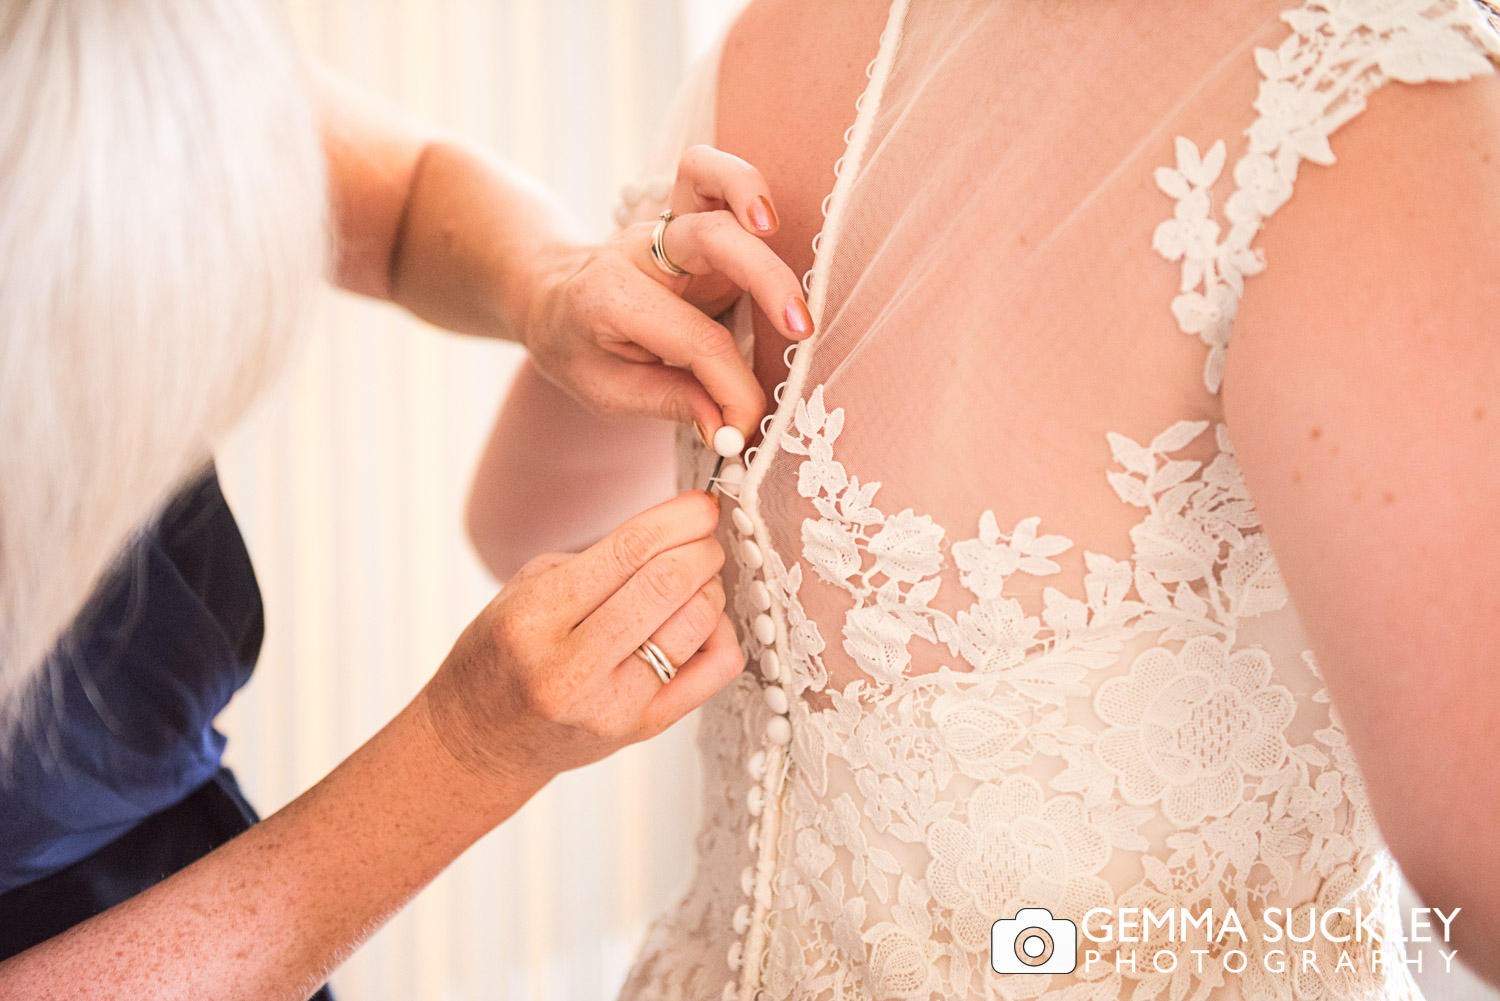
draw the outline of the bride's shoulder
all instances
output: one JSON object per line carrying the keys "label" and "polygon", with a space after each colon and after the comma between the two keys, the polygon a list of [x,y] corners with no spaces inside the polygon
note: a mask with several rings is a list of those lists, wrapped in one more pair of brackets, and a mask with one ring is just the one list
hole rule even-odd
{"label": "bride's shoulder", "polygon": [[[1368,96],[1365,108],[1328,139],[1333,158],[1327,164],[1305,163],[1296,173],[1295,195],[1268,220],[1257,242],[1266,259],[1266,270],[1245,292],[1224,374],[1226,400],[1235,393],[1233,383],[1255,381],[1259,364],[1284,374],[1291,365],[1326,363],[1361,352],[1420,352],[1426,338],[1418,332],[1446,326],[1450,338],[1465,330],[1490,341],[1491,318],[1500,307],[1500,272],[1496,268],[1493,234],[1500,228],[1500,74],[1481,68],[1468,77],[1418,85],[1391,82]],[[1393,302],[1405,305],[1395,313],[1384,308]]]}
{"label": "bride's shoulder", "polygon": [[[1493,421],[1499,414],[1500,341],[1494,337],[1494,317],[1500,314],[1500,271],[1493,236],[1500,228],[1500,76],[1488,72],[1465,81],[1417,86],[1390,84],[1369,96],[1368,107],[1331,140],[1337,163],[1301,167],[1294,195],[1267,224],[1259,240],[1267,270],[1245,286],[1224,368],[1223,403],[1227,423],[1266,522],[1315,527],[1308,543],[1337,534],[1380,539],[1394,521],[1449,517],[1455,498],[1481,496],[1468,479],[1493,466]],[[1420,560],[1416,550],[1391,555],[1391,566]]]}
{"label": "bride's shoulder", "polygon": [[808,247],[821,215],[818,207],[832,182],[832,165],[843,151],[843,132],[853,119],[855,102],[866,84],[865,67],[876,53],[890,6],[889,0],[755,0],[744,9],[726,35],[720,63],[716,117],[716,145],[755,164],[770,185],[784,224],[770,245],[800,269],[810,264]]}

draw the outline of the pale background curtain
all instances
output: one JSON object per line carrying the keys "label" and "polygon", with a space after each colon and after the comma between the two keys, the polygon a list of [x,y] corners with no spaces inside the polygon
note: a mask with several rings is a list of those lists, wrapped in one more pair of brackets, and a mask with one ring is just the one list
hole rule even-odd
{"label": "pale background curtain", "polygon": [[[264,814],[311,785],[384,723],[414,694],[495,588],[462,537],[461,512],[470,470],[520,353],[513,348],[435,333],[391,308],[331,292],[323,304],[314,341],[287,384],[257,411],[219,456],[225,489],[245,530],[265,595],[268,632],[258,674],[221,720],[230,741],[229,761]],[[446,872],[333,978],[345,1001],[476,999],[587,1001],[613,998],[650,916],[671,902],[685,881],[696,817],[696,769],[690,720],[657,740],[559,780]],[[291,0],[298,35],[312,54],[394,102],[542,177],[603,233],[620,183],[631,178],[688,60],[707,47],[742,0]],[[1431,947],[1421,979],[1432,1001],[1500,998],[1462,975],[1445,976]]]}
{"label": "pale background curtain", "polygon": [[[495,589],[462,536],[461,514],[471,468],[520,353],[514,348],[436,333],[391,308],[330,292],[322,307],[313,343],[286,386],[262,406],[220,456],[226,493],[244,527],[265,595],[268,636],[257,675],[221,721],[230,739],[229,761],[264,814],[276,809],[320,778],[407,702]],[[696,816],[696,771],[689,724],[598,766],[563,777],[456,864],[350,961],[334,980],[347,999],[598,999],[614,997],[649,917],[671,902],[683,884]],[[708,45],[733,8],[723,0],[297,0],[291,4],[298,35],[312,55],[467,141],[500,153],[550,184],[601,233],[606,232],[619,185],[632,176],[688,60]]]}

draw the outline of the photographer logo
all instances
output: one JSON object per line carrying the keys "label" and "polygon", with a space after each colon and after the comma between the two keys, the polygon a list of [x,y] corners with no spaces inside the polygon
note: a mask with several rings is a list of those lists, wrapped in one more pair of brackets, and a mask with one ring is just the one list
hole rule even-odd
{"label": "photographer logo", "polygon": [[991,967],[998,974],[1029,973],[1072,973],[1077,967],[1078,931],[1076,924],[1071,920],[1054,918],[1047,908],[1022,908],[1013,918],[996,920],[991,928]]}

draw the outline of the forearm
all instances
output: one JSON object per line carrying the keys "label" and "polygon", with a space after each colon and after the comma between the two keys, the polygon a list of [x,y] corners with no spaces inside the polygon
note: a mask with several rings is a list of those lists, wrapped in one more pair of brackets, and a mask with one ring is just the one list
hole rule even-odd
{"label": "forearm", "polygon": [[539,778],[517,775],[505,793],[475,779],[443,748],[420,698],[314,788],[259,825],[154,888],[0,965],[0,996],[15,998],[124,999],[295,999],[309,994],[352,950],[473,842],[521,806],[543,784]]}
{"label": "forearm", "polygon": [[546,190],[514,169],[454,144],[433,141],[424,148],[417,163],[391,253],[390,298],[428,322],[453,331],[523,342],[528,311],[544,299],[537,293],[548,280],[566,275],[582,263],[584,239],[571,215]]}
{"label": "forearm", "polygon": [[430,128],[355,87],[323,67],[313,69],[328,166],[335,252],[333,280],[346,289],[400,304],[434,324],[462,332],[519,340],[522,309],[536,298],[537,281],[568,262],[559,260],[581,243],[574,221],[550,193],[520,172],[437,137]]}
{"label": "forearm", "polygon": [[608,420],[594,416],[568,394],[547,380],[528,360],[514,381],[477,468],[467,511],[468,531],[479,555],[497,579],[507,580],[523,563],[542,552],[576,552],[595,541],[628,516],[674,495],[673,425],[655,418],[631,417]]}

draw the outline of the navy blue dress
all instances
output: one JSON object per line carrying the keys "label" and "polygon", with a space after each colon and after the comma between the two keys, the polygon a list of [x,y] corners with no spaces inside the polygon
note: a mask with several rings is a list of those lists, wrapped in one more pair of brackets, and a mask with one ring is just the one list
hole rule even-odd
{"label": "navy blue dress", "polygon": [[263,613],[260,592],[245,544],[212,468],[171,503],[153,528],[140,537],[79,619],[52,666],[48,694],[0,768],[0,959],[14,955],[148,888],[243,832],[258,819],[221,760],[225,742],[213,720],[249,678],[262,645]]}

